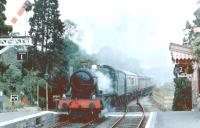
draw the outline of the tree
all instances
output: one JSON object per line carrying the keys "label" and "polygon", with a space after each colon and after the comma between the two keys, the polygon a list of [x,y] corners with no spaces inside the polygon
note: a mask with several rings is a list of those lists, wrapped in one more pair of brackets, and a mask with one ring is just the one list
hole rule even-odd
{"label": "tree", "polygon": [[3,62],[0,62],[0,76],[4,75],[3,74],[4,72],[5,74],[5,72],[9,67],[9,65],[7,65]]}
{"label": "tree", "polygon": [[30,66],[36,70],[39,70],[41,74],[41,78],[43,76],[47,68],[52,79],[56,75],[54,74],[62,73],[66,72],[65,68],[67,63],[66,59],[64,57],[64,51],[65,45],[62,38],[62,35],[64,31],[64,27],[63,22],[59,19],[60,13],[58,10],[58,0],[39,0],[35,2],[34,14],[32,18],[30,18],[30,24],[31,28],[29,32],[33,39],[33,44],[34,46],[29,48],[29,62],[31,62]]}
{"label": "tree", "polygon": [[7,19],[4,13],[5,9],[6,9],[5,6],[7,2],[5,1],[7,0],[0,0],[0,36],[3,35],[8,35],[11,31],[12,33],[12,26],[8,25],[5,24],[5,20]]}
{"label": "tree", "polygon": [[67,38],[65,38],[64,41],[67,47],[65,48],[64,53],[65,57],[68,61],[68,66],[73,66],[71,67],[75,68],[77,67],[77,63],[79,63],[79,48],[77,44],[76,44],[71,40]]}
{"label": "tree", "polygon": [[194,55],[196,63],[197,62],[199,62],[200,60],[200,46],[199,48],[200,44],[200,32],[195,30],[195,29],[200,27],[200,8],[199,8],[194,12],[195,20],[193,20],[193,24],[189,23],[187,20],[186,25],[186,26],[184,30],[185,32],[186,30],[186,34],[183,40],[186,43],[193,47]]}
{"label": "tree", "polygon": [[[28,58],[30,59],[24,63],[24,67],[30,70],[39,71],[38,75],[42,78],[44,78],[44,74],[47,72],[49,74],[48,81],[47,79],[48,84],[51,89],[48,89],[48,94],[49,98],[52,97],[51,93],[55,86],[62,89],[63,85],[67,86],[68,80],[66,80],[67,76],[67,72],[68,64],[67,58],[65,54],[65,50],[67,46],[66,42],[63,38],[64,26],[63,22],[59,19],[60,13],[58,10],[58,0],[37,0],[39,1],[35,1],[35,5],[34,12],[33,16],[29,21],[31,27],[29,32],[33,40],[33,46],[29,48],[28,49],[29,54]],[[47,91],[45,88],[45,90],[41,88],[40,89],[40,103],[45,103],[44,100],[44,91]],[[62,91],[62,95],[65,91],[63,88]],[[57,81],[60,81],[58,86]],[[50,102],[50,98],[49,100],[49,104]],[[41,104],[44,107],[43,105]]]}
{"label": "tree", "polygon": [[[29,70],[31,71],[25,70],[26,74],[27,75],[23,77],[23,83],[21,87],[21,88],[23,91],[25,97],[27,97],[30,104],[35,104],[35,102],[37,99],[37,87],[42,85],[40,85],[40,84],[42,80],[42,78],[41,80],[38,76],[38,72],[37,71]],[[45,83],[44,81],[43,83]]]}
{"label": "tree", "polygon": [[71,39],[73,39],[71,38],[75,36],[74,35],[78,32],[77,25],[73,22],[72,21],[67,19],[67,20],[64,21],[64,26],[65,24],[64,31],[65,29],[64,36],[64,40],[66,38]]}
{"label": "tree", "polygon": [[175,86],[175,90],[173,102],[172,110],[177,111],[182,111],[191,110],[192,106],[192,102],[191,89],[191,81],[190,81],[186,78],[175,78],[174,80]]}
{"label": "tree", "polygon": [[34,44],[34,48],[35,48],[39,45],[41,46],[41,50],[40,51],[44,53],[45,52],[50,48],[53,49],[52,46],[60,42],[58,42],[61,38],[62,34],[64,30],[64,26],[62,22],[59,18],[60,15],[58,9],[58,1],[56,0],[39,0],[35,2],[34,14],[32,18],[30,18],[30,24],[31,28],[29,32],[33,39]]}
{"label": "tree", "polygon": [[183,39],[183,42],[186,44],[191,45],[193,40],[193,36],[194,32],[193,33],[193,28],[192,24],[189,23],[189,21],[186,21],[186,26],[184,30],[185,31],[185,35]]}
{"label": "tree", "polygon": [[3,75],[3,77],[1,81],[5,84],[3,85],[7,87],[4,87],[4,91],[6,91],[6,95],[9,96],[11,92],[12,93],[17,93],[19,92],[21,88],[20,86],[22,82],[21,71],[22,70],[18,69],[15,65],[10,65],[8,69],[7,69]]}

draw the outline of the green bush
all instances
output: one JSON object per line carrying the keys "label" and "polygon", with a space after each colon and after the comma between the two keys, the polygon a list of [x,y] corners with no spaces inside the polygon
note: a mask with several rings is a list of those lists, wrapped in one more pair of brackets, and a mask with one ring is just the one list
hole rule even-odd
{"label": "green bush", "polygon": [[186,78],[176,78],[174,79],[175,85],[175,90],[173,103],[172,110],[177,111],[182,111],[191,110],[192,108],[192,94],[191,85],[191,81]]}

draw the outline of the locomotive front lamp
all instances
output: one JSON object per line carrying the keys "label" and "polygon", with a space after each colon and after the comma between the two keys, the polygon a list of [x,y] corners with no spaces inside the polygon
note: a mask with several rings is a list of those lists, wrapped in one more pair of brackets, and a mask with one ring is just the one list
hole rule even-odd
{"label": "locomotive front lamp", "polygon": [[92,67],[92,69],[96,70],[97,69],[97,65],[93,64]]}

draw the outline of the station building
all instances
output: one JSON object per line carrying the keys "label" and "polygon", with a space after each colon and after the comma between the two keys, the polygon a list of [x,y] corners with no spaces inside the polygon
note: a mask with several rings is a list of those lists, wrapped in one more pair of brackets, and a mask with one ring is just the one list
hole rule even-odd
{"label": "station building", "polygon": [[[169,48],[169,49],[171,53],[171,58],[172,62],[174,65],[174,75],[177,75],[177,77],[187,77],[192,83],[191,88],[192,100],[191,98],[192,106],[191,110],[199,111],[200,109],[200,67],[200,63],[199,65],[196,61],[195,63],[193,52],[192,46],[187,44],[182,44],[182,45],[174,43],[170,43]],[[177,70],[178,69],[180,70]]]}

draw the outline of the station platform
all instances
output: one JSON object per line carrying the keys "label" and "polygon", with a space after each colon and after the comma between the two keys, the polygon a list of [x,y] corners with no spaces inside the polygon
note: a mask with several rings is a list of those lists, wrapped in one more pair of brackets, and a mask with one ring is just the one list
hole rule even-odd
{"label": "station platform", "polygon": [[151,112],[149,119],[145,128],[198,128],[200,125],[200,112],[188,111],[173,111],[169,112]]}
{"label": "station platform", "polygon": [[200,112],[188,111],[174,111],[172,112],[158,112],[156,118],[155,124],[155,128],[196,128],[200,127]]}
{"label": "station platform", "polygon": [[[139,100],[142,105],[143,105],[145,110],[146,110],[145,114],[148,118],[148,121],[145,128],[196,128],[200,127],[200,111],[167,111],[163,112],[160,108],[158,104],[154,103],[154,100],[151,99],[151,97],[141,97]],[[136,103],[136,101],[132,101],[129,105],[130,106],[134,106]]]}
{"label": "station platform", "polygon": [[[106,117],[122,117],[124,114],[124,112],[108,112],[110,113],[106,113],[105,116]],[[125,115],[128,117],[133,117],[142,116],[142,113],[140,112],[129,112]]]}
{"label": "station platform", "polygon": [[0,113],[0,127],[2,123],[5,122],[20,118],[32,115],[40,112],[35,111],[32,111],[30,112],[12,112]]}
{"label": "station platform", "polygon": [[56,112],[46,111],[27,111],[25,112],[12,112],[0,113],[0,128],[2,127],[5,128],[11,128],[18,127],[16,128],[27,127],[31,127],[36,126],[40,127],[42,126],[46,127],[47,126],[51,126],[51,125],[56,123],[57,121],[57,116]]}

